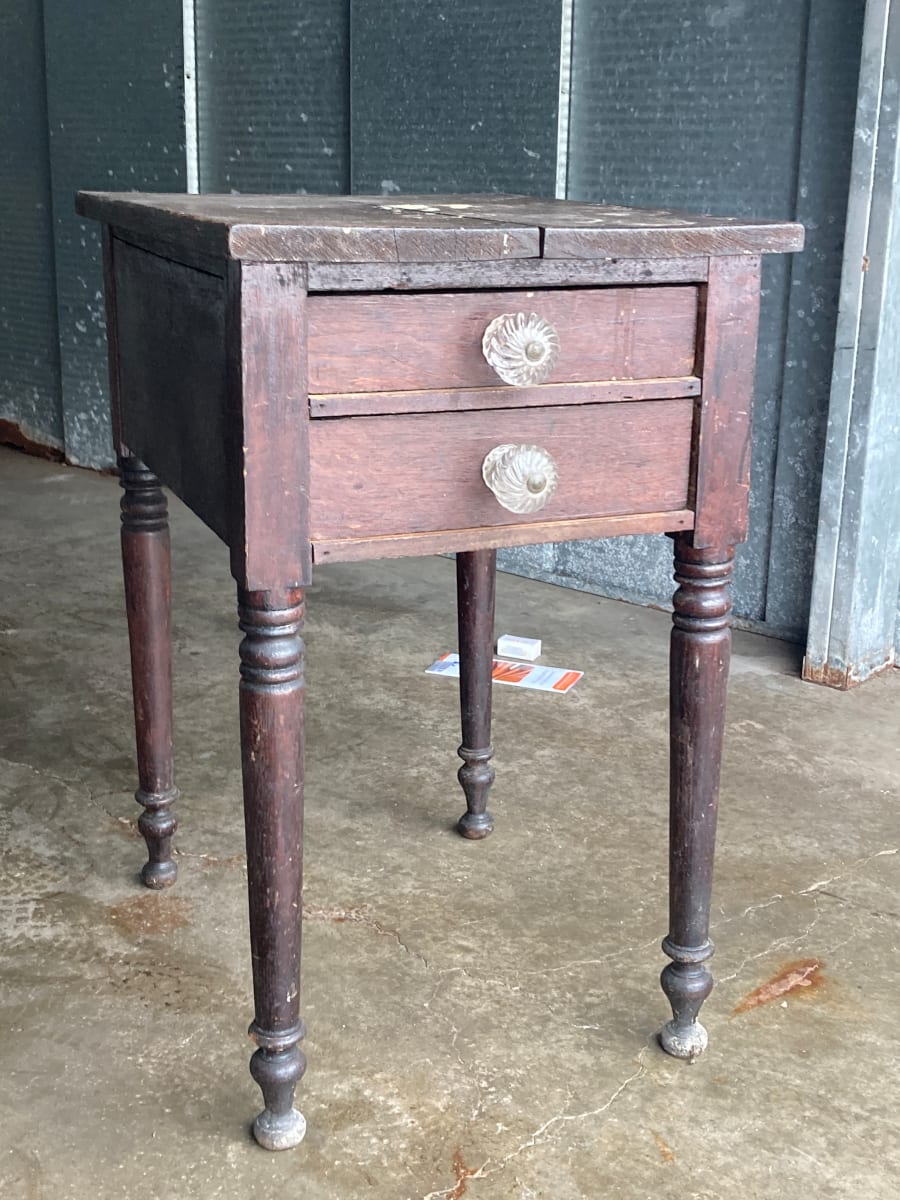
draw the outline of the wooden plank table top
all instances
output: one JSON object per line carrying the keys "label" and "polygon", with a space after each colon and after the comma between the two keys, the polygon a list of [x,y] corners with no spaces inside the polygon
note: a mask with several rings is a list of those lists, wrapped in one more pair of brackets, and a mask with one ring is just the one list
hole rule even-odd
{"label": "wooden plank table top", "polygon": [[800,250],[803,243],[803,227],[791,222],[684,213],[661,209],[634,209],[573,201],[510,195],[409,196],[221,195],[79,192],[77,212],[123,231],[189,247],[196,252],[251,261],[299,261],[341,263],[440,262],[517,259],[669,258]]}

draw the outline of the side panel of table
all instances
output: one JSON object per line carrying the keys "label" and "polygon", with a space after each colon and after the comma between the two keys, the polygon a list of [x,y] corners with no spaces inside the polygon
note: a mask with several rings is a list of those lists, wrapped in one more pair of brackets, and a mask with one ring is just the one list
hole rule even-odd
{"label": "side panel of table", "polygon": [[215,532],[227,542],[233,521],[229,508],[229,482],[226,449],[229,437],[226,403],[225,310],[225,278],[186,267],[113,238],[110,248],[115,286],[118,346],[118,384],[122,443],[141,460]]}
{"label": "side panel of table", "polygon": [[305,267],[301,264],[223,264],[223,274],[193,268],[111,237],[108,241],[108,275],[114,283],[118,358],[117,383],[121,447],[142,461],[232,548],[232,571],[241,586],[258,589],[309,582],[311,559],[307,525],[308,494],[308,396],[305,345]]}

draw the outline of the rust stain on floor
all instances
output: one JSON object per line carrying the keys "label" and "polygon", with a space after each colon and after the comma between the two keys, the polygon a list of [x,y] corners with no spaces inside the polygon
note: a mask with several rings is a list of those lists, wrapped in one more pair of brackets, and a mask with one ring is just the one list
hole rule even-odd
{"label": "rust stain on floor", "polygon": [[462,1156],[461,1150],[458,1146],[454,1152],[452,1161],[455,1178],[455,1185],[451,1191],[447,1193],[447,1200],[461,1200],[468,1190],[468,1180],[482,1176],[481,1168],[473,1169],[468,1168]]}
{"label": "rust stain on floor", "polygon": [[809,958],[788,963],[775,975],[764,984],[747,994],[735,1008],[732,1015],[737,1015],[780,998],[798,989],[818,989],[824,982],[821,972],[825,964],[821,959]]}
{"label": "rust stain on floor", "polygon": [[676,1157],[674,1152],[658,1132],[654,1132],[653,1137],[662,1158],[664,1162],[669,1163],[674,1162]]}
{"label": "rust stain on floor", "polygon": [[185,900],[176,896],[163,898],[153,893],[134,897],[108,908],[108,918],[111,924],[128,934],[169,934],[188,925],[188,906]]}

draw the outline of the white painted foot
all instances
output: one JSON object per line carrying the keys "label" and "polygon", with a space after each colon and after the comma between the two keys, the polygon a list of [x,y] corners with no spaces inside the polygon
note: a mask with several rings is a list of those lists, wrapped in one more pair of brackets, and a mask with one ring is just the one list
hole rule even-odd
{"label": "white painted foot", "polygon": [[694,1022],[687,1026],[677,1026],[674,1021],[669,1021],[662,1029],[659,1036],[662,1047],[669,1055],[694,1062],[708,1046],[708,1034],[703,1025],[698,1022]]}
{"label": "white painted foot", "polygon": [[259,1145],[268,1150],[274,1151],[291,1149],[303,1140],[306,1130],[306,1120],[298,1110],[292,1109],[286,1114],[276,1115],[265,1109],[255,1120],[253,1126],[253,1134]]}

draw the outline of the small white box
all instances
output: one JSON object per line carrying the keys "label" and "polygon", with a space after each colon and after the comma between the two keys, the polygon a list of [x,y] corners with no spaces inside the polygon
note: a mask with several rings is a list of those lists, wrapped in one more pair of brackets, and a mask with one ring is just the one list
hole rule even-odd
{"label": "small white box", "polygon": [[542,644],[540,639],[525,637],[516,635],[504,634],[499,637],[497,643],[497,653],[502,657],[518,660],[533,661],[541,656]]}

